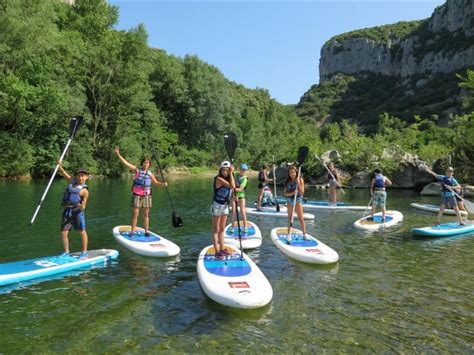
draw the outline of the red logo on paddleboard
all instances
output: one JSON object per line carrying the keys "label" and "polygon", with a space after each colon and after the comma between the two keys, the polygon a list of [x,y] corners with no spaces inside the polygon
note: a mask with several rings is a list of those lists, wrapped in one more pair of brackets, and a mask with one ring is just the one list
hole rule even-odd
{"label": "red logo on paddleboard", "polygon": [[159,243],[154,243],[156,244],[149,244],[151,247],[156,248],[165,247],[163,244]]}
{"label": "red logo on paddleboard", "polygon": [[243,281],[245,282],[228,282],[229,286],[232,288],[250,288],[250,287],[247,282]]}
{"label": "red logo on paddleboard", "polygon": [[317,249],[306,249],[306,251],[312,253],[321,254],[322,252],[321,250],[316,248]]}

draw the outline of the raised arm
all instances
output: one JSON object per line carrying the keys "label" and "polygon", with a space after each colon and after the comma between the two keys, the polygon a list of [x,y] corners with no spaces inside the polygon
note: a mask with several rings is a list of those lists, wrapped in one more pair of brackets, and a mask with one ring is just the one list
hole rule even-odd
{"label": "raised arm", "polygon": [[120,153],[120,149],[117,145],[114,150],[120,161],[131,170],[136,171],[137,169],[138,168],[134,165],[130,163],[124,158],[123,158]]}
{"label": "raised arm", "polygon": [[61,175],[67,180],[70,181],[72,180],[72,176],[69,175],[65,170],[62,165],[62,161],[60,159],[58,162],[58,170]]}

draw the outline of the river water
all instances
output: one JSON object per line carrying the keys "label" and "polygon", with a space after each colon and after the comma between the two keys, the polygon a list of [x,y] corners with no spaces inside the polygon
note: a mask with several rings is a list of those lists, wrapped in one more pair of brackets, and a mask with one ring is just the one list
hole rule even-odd
{"label": "river water", "polygon": [[[271,242],[269,234],[273,227],[286,224],[285,220],[248,218],[258,224],[264,237],[262,247],[248,253],[273,285],[274,297],[269,306],[256,310],[237,310],[218,305],[205,296],[199,285],[196,273],[196,261],[201,249],[210,243],[211,220],[209,214],[212,178],[171,178],[170,191],[185,225],[176,229],[171,226],[171,211],[163,188],[154,188],[154,205],[151,215],[151,229],[181,246],[180,257],[162,260],[139,256],[123,248],[112,238],[112,227],[130,223],[130,179],[90,179],[90,203],[86,212],[91,249],[110,248],[120,251],[119,259],[111,265],[24,286],[0,290],[0,353],[35,352],[145,352],[156,351],[191,352],[358,352],[474,352],[474,263],[473,259],[474,235],[434,239],[416,239],[410,235],[410,227],[432,224],[436,215],[412,209],[409,202],[438,203],[437,197],[420,197],[415,191],[389,190],[388,208],[400,210],[406,218],[400,227],[380,233],[367,234],[351,227],[363,212],[316,212],[316,220],[308,225],[308,231],[340,254],[340,262],[330,266],[307,265],[288,259]],[[0,263],[57,254],[63,252],[59,236],[60,202],[65,185],[65,180],[56,180],[34,225],[27,226],[47,181],[0,182],[1,215],[0,232]],[[346,195],[338,195],[341,199],[359,205],[368,204],[368,190],[346,190]],[[326,199],[326,191],[307,190],[308,199]],[[80,237],[72,231],[70,238],[73,251],[80,251]],[[258,191],[253,180],[247,194],[253,199]]]}

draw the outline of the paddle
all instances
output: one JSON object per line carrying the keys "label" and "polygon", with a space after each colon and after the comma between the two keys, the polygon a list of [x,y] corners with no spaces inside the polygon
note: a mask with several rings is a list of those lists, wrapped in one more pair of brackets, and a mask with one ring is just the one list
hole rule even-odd
{"label": "paddle", "polygon": [[372,202],[373,199],[372,195],[367,206],[367,208],[366,208],[362,217],[362,219],[364,218]]}
{"label": "paddle", "polygon": [[[62,161],[77,130],[83,121],[83,116],[73,116],[69,124],[69,137],[64,149],[58,161]],[[29,225],[33,224],[39,211],[46,196],[59,168],[59,162],[55,168],[53,172],[45,190],[41,198],[32,218]]]}
{"label": "paddle", "polygon": [[[224,135],[224,143],[229,159],[232,165],[233,163],[235,152],[237,148],[238,143],[237,142],[237,137],[235,133],[231,132]],[[237,200],[233,200],[235,201],[235,209],[238,228],[238,233],[241,255],[241,260],[243,260],[243,251],[242,244],[241,231],[239,215],[238,204]],[[233,228],[233,224],[231,227]]]}
{"label": "paddle", "polygon": [[345,191],[344,191],[342,186],[336,179],[332,173],[328,168],[326,164],[320,159],[318,155],[314,154],[316,155],[314,155],[317,160],[319,160],[329,173],[341,190],[344,195],[345,193]]}
{"label": "paddle", "polygon": [[[465,206],[468,213],[473,214],[474,214],[474,203],[462,197],[453,189],[447,185],[442,182],[441,183],[442,185],[451,191],[460,199],[464,202],[464,206]],[[419,166],[423,169],[429,173],[434,176],[437,174],[430,169],[429,169],[427,165],[423,161]]]}
{"label": "paddle", "polygon": [[[303,146],[298,149],[298,156],[297,160],[298,164],[298,172],[297,179],[301,178],[300,177],[301,171],[301,166],[305,160],[309,152],[309,148],[307,146]],[[296,180],[297,185],[294,197],[292,211],[292,216],[290,222],[290,233],[289,233],[291,236],[291,230],[293,226],[293,221],[295,212],[297,196],[297,190],[299,186],[298,184],[298,180]]]}
{"label": "paddle", "polygon": [[[183,226],[183,222],[181,217],[179,217],[177,213],[169,191],[168,186],[165,186],[167,195],[171,206],[172,208],[172,223],[173,227],[177,228]],[[163,181],[166,182],[166,180],[164,176],[163,171],[161,167],[159,162],[158,155],[155,148],[153,148],[153,152]]]}
{"label": "paddle", "polygon": [[273,163],[273,176],[274,188],[275,196],[274,196],[276,204],[276,211],[279,212],[280,212],[280,207],[277,198],[276,181],[276,175],[275,162],[274,155],[272,155]]}

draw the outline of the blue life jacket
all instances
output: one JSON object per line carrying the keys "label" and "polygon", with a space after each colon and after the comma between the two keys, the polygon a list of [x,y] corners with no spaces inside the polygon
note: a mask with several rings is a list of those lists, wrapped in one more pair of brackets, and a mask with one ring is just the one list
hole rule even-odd
{"label": "blue life jacket", "polygon": [[226,205],[228,204],[233,191],[231,187],[221,186],[220,188],[216,188],[216,181],[218,177],[217,175],[214,179],[214,192],[213,201],[214,201],[222,205]]}
{"label": "blue life jacket", "polygon": [[82,199],[80,195],[80,191],[84,188],[88,188],[89,187],[85,184],[81,184],[77,185],[74,184],[77,184],[77,180],[73,179],[70,184],[68,184],[63,196],[63,206],[66,207],[76,207],[81,203]]}
{"label": "blue life jacket", "polygon": [[446,176],[444,176],[442,182],[441,187],[442,185],[442,191],[445,192],[453,192],[446,187],[446,186],[450,186],[451,187],[456,185],[453,177],[450,178]]}
{"label": "blue life jacket", "polygon": [[148,171],[144,171],[140,169],[138,169],[135,175],[135,179],[134,179],[132,187],[132,191],[135,195],[142,196],[146,196],[151,194],[151,189],[152,181]]}
{"label": "blue life jacket", "polygon": [[[287,192],[294,192],[297,188],[297,181],[291,182],[290,180],[287,184]],[[298,190],[297,194],[297,198],[301,197],[302,196]]]}
{"label": "blue life jacket", "polygon": [[376,174],[375,177],[374,188],[377,189],[385,189],[385,179],[383,175],[381,174]]}

